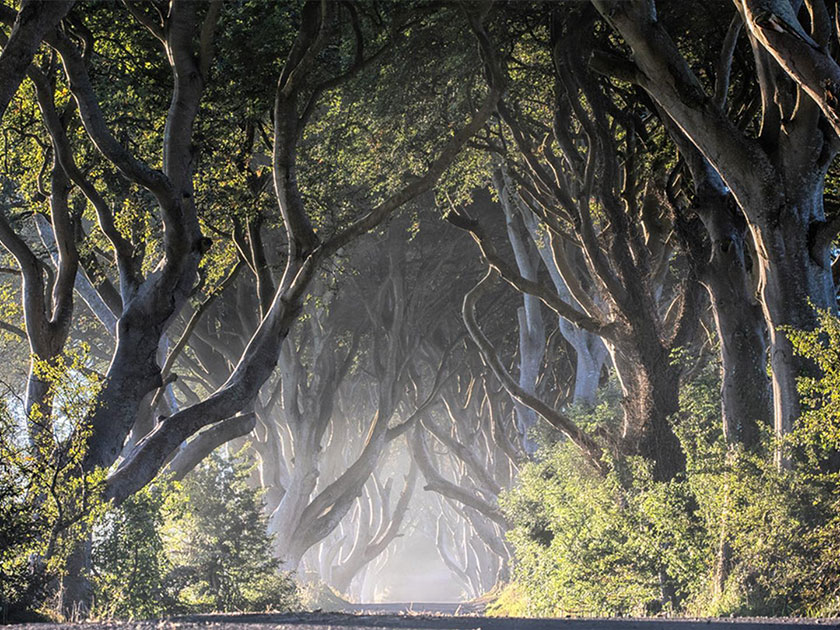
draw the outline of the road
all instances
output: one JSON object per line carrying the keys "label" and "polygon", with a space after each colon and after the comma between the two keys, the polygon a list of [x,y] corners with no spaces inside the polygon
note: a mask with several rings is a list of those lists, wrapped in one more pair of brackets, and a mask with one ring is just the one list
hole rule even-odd
{"label": "road", "polygon": [[[643,619],[528,619],[492,618],[475,615],[455,614],[458,604],[388,604],[384,605],[365,605],[357,608],[368,612],[345,613],[229,614],[189,616],[165,620],[141,622],[66,624],[37,624],[16,626],[14,630],[50,630],[60,628],[72,628],[76,630],[362,630],[372,628],[387,630],[761,630],[804,630],[808,628],[840,628],[840,619],[809,620],[801,619],[667,619],[663,618]],[[412,612],[395,614],[395,610]],[[426,610],[425,614],[418,614],[417,610]]]}
{"label": "road", "polygon": [[402,614],[415,615],[419,614],[436,615],[468,615],[481,613],[484,609],[484,605],[467,602],[451,602],[439,603],[417,602],[404,602],[398,603],[354,604],[338,608],[334,612],[361,614],[369,613],[376,614],[388,614],[397,615]]}

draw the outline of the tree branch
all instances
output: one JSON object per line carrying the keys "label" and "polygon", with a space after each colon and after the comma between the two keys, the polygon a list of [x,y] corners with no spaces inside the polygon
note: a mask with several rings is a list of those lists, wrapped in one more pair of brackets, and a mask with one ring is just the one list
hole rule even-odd
{"label": "tree branch", "polygon": [[1,119],[25,75],[30,64],[44,37],[58,25],[74,4],[74,0],[23,0],[18,14],[4,5],[0,19],[13,25],[8,40],[0,53],[0,119]]}
{"label": "tree branch", "polygon": [[471,336],[481,352],[485,361],[506,390],[515,400],[532,409],[554,427],[562,432],[579,448],[593,468],[602,475],[606,474],[608,468],[602,461],[603,450],[594,439],[579,427],[567,415],[553,409],[535,396],[530,394],[518,385],[501,362],[492,345],[479,327],[475,314],[475,306],[478,300],[494,281],[498,279],[497,271],[490,269],[483,279],[465,296],[462,310],[464,321]]}
{"label": "tree branch", "polygon": [[168,472],[172,473],[175,480],[181,480],[205,458],[218,447],[236,438],[246,435],[252,431],[256,424],[256,417],[254,413],[246,413],[220,422],[201,432],[180,450],[168,466]]}

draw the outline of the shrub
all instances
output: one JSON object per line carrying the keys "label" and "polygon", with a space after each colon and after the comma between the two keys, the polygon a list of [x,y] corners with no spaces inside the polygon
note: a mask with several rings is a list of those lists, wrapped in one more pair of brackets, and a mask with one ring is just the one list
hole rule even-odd
{"label": "shrub", "polygon": [[286,609],[294,603],[294,584],[289,578],[278,575],[279,562],[272,556],[270,539],[259,493],[248,486],[249,464],[239,459],[212,455],[185,478],[180,496],[168,506],[172,516],[165,530],[165,540],[174,565],[192,570],[196,578],[186,594],[191,607],[207,610],[237,610]]}
{"label": "shrub", "polygon": [[187,611],[179,602],[177,589],[167,577],[173,572],[160,532],[165,520],[163,505],[174,488],[164,482],[147,487],[126,500],[119,509],[111,509],[95,528],[92,555],[95,597],[94,616],[104,618],[148,618]]}
{"label": "shrub", "polygon": [[50,409],[34,409],[28,418],[17,420],[5,405],[0,408],[0,622],[41,618],[50,613],[47,600],[57,589],[69,553],[89,532],[92,524],[104,508],[98,497],[104,473],[85,473],[81,466],[88,435],[84,422],[98,384],[82,370],[83,352],[62,357],[50,363],[34,364],[39,376],[50,385]]}
{"label": "shrub", "polygon": [[94,547],[94,572],[98,593],[95,612],[100,616],[141,618],[175,614],[222,611],[285,610],[297,606],[297,589],[290,575],[279,573],[279,562],[273,558],[259,493],[248,486],[249,465],[242,460],[213,454],[205,460],[180,483],[159,482],[134,496],[109,514],[98,531]]}
{"label": "shrub", "polygon": [[[677,613],[712,615],[836,614],[840,609],[840,489],[835,471],[840,439],[840,321],[825,314],[820,331],[792,335],[797,351],[819,364],[825,375],[820,379],[803,379],[801,385],[805,409],[801,422],[785,444],[777,444],[767,427],[762,447],[752,454],[723,441],[716,366],[711,365],[682,389],[680,414],[672,420],[687,456],[687,475],[668,483],[653,483],[646,463],[633,457],[613,463],[613,471],[605,478],[595,475],[572,445],[562,441],[544,446],[536,459],[522,468],[517,486],[503,497],[502,506],[514,525],[508,536],[515,549],[514,583],[507,603],[500,599],[498,607],[513,606],[532,615],[651,614],[667,608]],[[773,455],[779,447],[788,448],[798,456],[793,470],[781,470],[774,464]],[[605,408],[602,404],[591,413],[604,423]]]}
{"label": "shrub", "polygon": [[515,579],[524,590],[528,614],[542,616],[640,614],[658,612],[664,599],[673,607],[693,592],[692,576],[703,567],[703,535],[692,526],[684,483],[654,484],[646,467],[634,462],[634,488],[628,491],[618,483],[618,475],[612,474],[604,480],[586,467],[582,459],[569,443],[560,443],[542,453],[542,459],[523,468],[517,488],[503,497],[502,506],[515,525],[509,535],[516,552]]}

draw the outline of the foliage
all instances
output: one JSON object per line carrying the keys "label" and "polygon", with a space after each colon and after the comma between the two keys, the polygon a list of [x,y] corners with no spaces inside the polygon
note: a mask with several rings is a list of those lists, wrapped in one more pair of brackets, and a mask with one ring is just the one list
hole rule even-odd
{"label": "foliage", "polygon": [[278,576],[279,562],[271,556],[271,540],[266,533],[266,520],[258,494],[248,486],[249,467],[247,463],[212,455],[185,479],[180,499],[169,507],[173,516],[165,530],[164,537],[174,563],[193,572],[195,580],[184,595],[192,608],[222,610],[256,610],[270,608],[286,608],[293,602],[294,590],[290,579]]}
{"label": "foliage", "polygon": [[540,615],[643,614],[657,611],[663,598],[674,608],[692,591],[691,577],[702,568],[703,538],[692,525],[687,508],[690,501],[684,483],[653,484],[646,467],[635,461],[632,488],[624,489],[615,473],[603,480],[584,466],[576,450],[569,444],[561,443],[543,451],[541,460],[526,466],[521,475],[518,487],[504,498],[503,507],[515,525],[509,537],[516,550],[516,580],[525,588],[527,613]]}
{"label": "foliage", "polygon": [[180,483],[162,482],[146,488],[110,512],[99,528],[94,545],[95,579],[98,593],[95,613],[101,617],[146,618],[164,615],[218,611],[283,610],[297,606],[297,594],[294,582],[288,575],[280,573],[277,560],[273,558],[259,494],[248,486],[249,465],[241,459],[212,455]]}
{"label": "foliage", "polygon": [[492,617],[517,617],[519,618],[528,616],[528,597],[522,585],[517,582],[511,582],[503,586],[494,596],[494,598],[489,604],[485,610],[486,615]]}
{"label": "foliage", "polygon": [[797,353],[816,363],[822,376],[818,378],[804,377],[798,383],[804,409],[797,429],[788,440],[793,450],[807,461],[811,484],[820,484],[826,488],[814,507],[825,520],[820,526],[811,528],[804,533],[803,543],[811,553],[810,562],[807,566],[808,579],[803,586],[802,593],[806,611],[811,614],[835,616],[840,613],[840,527],[840,479],[837,472],[840,455],[840,352],[840,318],[827,311],[818,311],[820,327],[812,331],[787,331]]}
{"label": "foliage", "polygon": [[59,582],[69,553],[88,532],[104,507],[97,494],[103,479],[103,472],[85,473],[80,469],[88,435],[83,422],[97,388],[96,379],[84,375],[82,353],[58,358],[50,364],[36,362],[34,368],[41,379],[49,385],[52,409],[35,409],[25,423],[16,419],[6,400],[0,410],[0,620],[13,620],[48,611],[48,595],[56,590],[50,586]]}
{"label": "foliage", "polygon": [[160,533],[165,521],[163,507],[168,495],[175,488],[162,482],[146,488],[129,498],[117,509],[111,509],[97,526],[94,533],[93,556],[95,595],[95,616],[106,618],[148,618],[169,613],[184,612],[173,589],[167,589],[167,577],[172,569]]}
{"label": "foliage", "polygon": [[[790,442],[806,454],[792,470],[779,469],[770,455],[779,447],[766,426],[762,449],[752,453],[725,443],[720,427],[717,366],[712,364],[683,386],[677,432],[689,457],[687,475],[668,483],[652,483],[645,463],[631,459],[614,462],[614,471],[604,479],[589,469],[575,447],[564,441],[544,446],[537,460],[524,466],[517,486],[503,497],[502,506],[514,525],[508,537],[515,548],[514,582],[495,603],[496,613],[540,615],[649,614],[663,606],[677,613],[705,615],[834,615],[840,610],[839,484],[836,474],[820,474],[817,464],[831,458],[840,420],[835,399],[840,371],[840,323],[833,316],[823,315],[821,331],[792,334],[797,351],[818,363],[826,373],[822,379],[802,379],[801,386],[807,409]],[[604,405],[592,411],[603,423]]]}
{"label": "foliage", "polygon": [[339,611],[346,610],[350,603],[345,599],[332,587],[313,575],[301,585],[299,594],[302,608],[306,610]]}
{"label": "foliage", "polygon": [[819,316],[820,326],[812,331],[788,330],[788,334],[797,353],[816,363],[822,376],[820,378],[804,377],[799,380],[799,389],[805,409],[800,420],[800,427],[791,440],[794,445],[803,449],[812,464],[819,464],[829,458],[840,449],[840,319],[825,311],[820,311]]}

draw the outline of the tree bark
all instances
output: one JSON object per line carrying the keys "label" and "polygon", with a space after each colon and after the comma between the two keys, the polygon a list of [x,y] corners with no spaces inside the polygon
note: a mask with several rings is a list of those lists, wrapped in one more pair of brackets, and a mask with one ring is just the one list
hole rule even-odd
{"label": "tree bark", "polygon": [[[691,264],[709,294],[720,346],[721,374],[721,406],[724,436],[729,442],[742,444],[748,449],[758,448],[761,435],[759,425],[770,422],[773,416],[772,395],[767,370],[767,350],[768,342],[764,316],[755,294],[755,284],[748,267],[751,262],[746,221],[717,172],[665,114],[662,118],[671,137],[677,146],[692,175],[693,189],[692,201],[688,211],[696,214],[699,219],[685,218],[678,202],[674,199],[677,228]],[[705,230],[706,238],[699,232],[701,222]]]}
{"label": "tree bark", "polygon": [[[0,54],[0,120],[24,77],[37,50],[46,34],[58,25],[74,5],[74,0],[23,0],[20,10],[14,17],[11,33]],[[3,8],[11,14],[12,9]]]}
{"label": "tree bark", "polygon": [[[523,305],[516,311],[519,331],[519,368],[518,383],[520,388],[531,395],[536,395],[536,384],[539,377],[545,350],[545,327],[541,311],[541,302],[536,296],[526,293],[522,295]],[[505,182],[501,170],[495,169],[493,175],[493,181],[504,212],[508,237],[520,275],[528,281],[536,282],[539,262],[539,254],[531,243],[512,197],[512,192]],[[525,452],[532,457],[536,453],[537,443],[528,435],[537,422],[537,412],[514,399],[517,425]]]}
{"label": "tree bark", "polygon": [[[826,226],[821,194],[827,169],[837,150],[836,139],[822,131],[818,108],[811,100],[798,101],[775,76],[778,66],[758,63],[756,69],[764,106],[764,119],[759,139],[748,138],[707,94],[657,17],[652,0],[617,3],[593,0],[593,4],[633,50],[633,63],[619,61],[612,64],[625,79],[645,89],[719,173],[746,216],[755,245],[762,306],[769,334],[775,431],[780,438],[789,433],[801,411],[796,378],[807,375],[818,376],[814,364],[795,356],[782,327],[812,330],[818,325],[813,306],[833,311],[837,308],[829,258],[830,233],[836,233],[834,226]],[[767,32],[773,13],[763,16],[770,21],[756,27],[754,15],[748,17],[756,59],[760,61],[768,48],[775,56],[782,54],[781,46],[797,40],[796,47],[802,43],[801,24],[790,22],[790,5],[784,1],[785,12],[777,16],[790,27],[786,34]],[[781,451],[776,454],[779,465],[788,466],[790,459]],[[747,0],[739,5],[758,5]]]}

